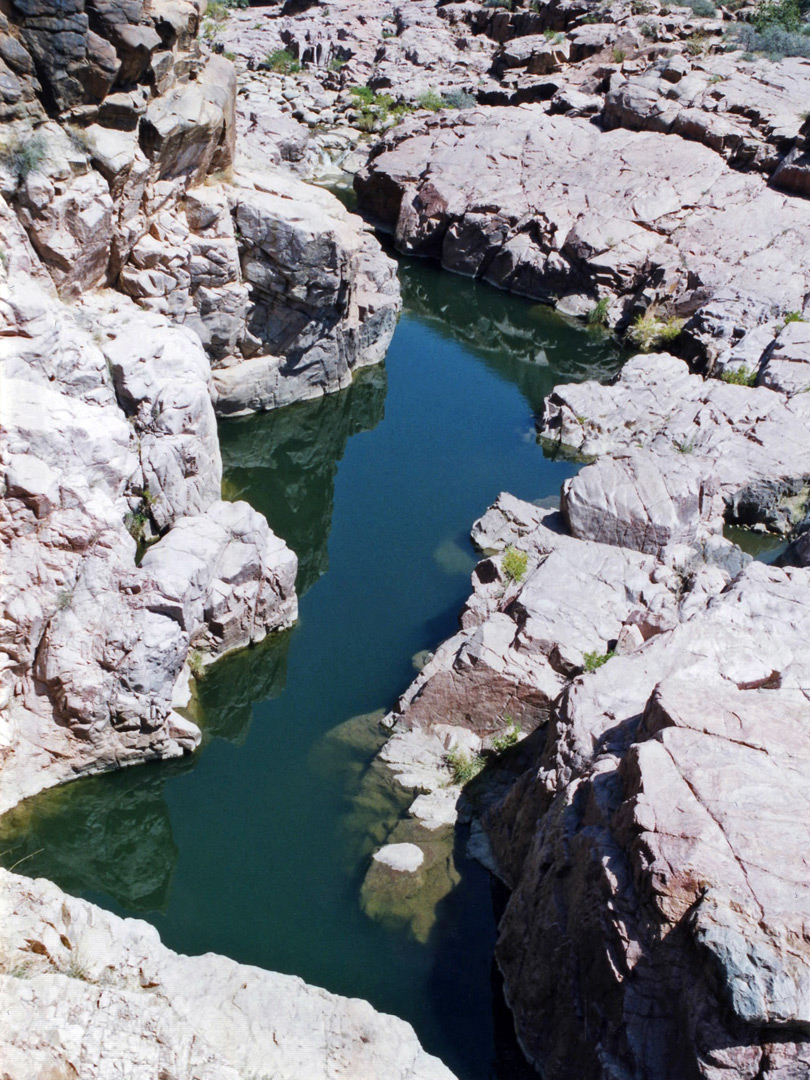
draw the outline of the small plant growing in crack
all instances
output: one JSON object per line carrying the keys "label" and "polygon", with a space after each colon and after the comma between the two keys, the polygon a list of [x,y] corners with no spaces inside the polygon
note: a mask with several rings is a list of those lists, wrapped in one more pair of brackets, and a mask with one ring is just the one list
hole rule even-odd
{"label": "small plant growing in crack", "polygon": [[525,576],[528,564],[528,554],[510,544],[506,548],[503,555],[501,565],[503,571],[507,578],[514,582],[520,582]]}
{"label": "small plant growing in crack", "polygon": [[587,673],[592,673],[609,661],[615,654],[614,649],[602,654],[595,651],[583,654],[584,664],[584,671]]}
{"label": "small plant growing in crack", "polygon": [[753,386],[757,377],[757,370],[750,370],[746,365],[742,365],[732,370],[727,369],[721,373],[721,380],[726,383],[736,385]]}
{"label": "small plant growing in crack", "polygon": [[445,756],[445,762],[450,770],[453,784],[463,786],[479,774],[484,768],[487,760],[480,754],[471,755],[459,749],[455,749],[448,752]]}

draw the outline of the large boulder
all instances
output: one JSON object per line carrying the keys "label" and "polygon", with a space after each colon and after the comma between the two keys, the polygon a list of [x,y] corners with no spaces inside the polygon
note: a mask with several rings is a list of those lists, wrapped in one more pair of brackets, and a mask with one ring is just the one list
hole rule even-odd
{"label": "large boulder", "polygon": [[399,251],[438,258],[447,269],[484,279],[500,287],[544,300],[564,299],[565,308],[584,315],[601,298],[608,300],[608,322],[624,324],[648,307],[658,305],[666,323],[671,316],[688,320],[684,338],[693,352],[714,359],[729,342],[780,312],[802,311],[810,283],[810,261],[798,237],[810,211],[805,204],[772,191],[761,177],[733,171],[712,149],[673,136],[622,130],[603,132],[583,119],[547,115],[539,105],[478,110],[402,124],[377,145],[355,183],[361,207],[392,231]]}
{"label": "large boulder", "polygon": [[440,1060],[424,1052],[408,1022],[378,1012],[365,1001],[337,996],[292,977],[244,965],[219,955],[183,956],[165,948],[153,926],[135,919],[125,920],[62,891],[44,879],[30,880],[1,870],[0,901],[4,930],[0,952],[0,1000],[4,1010],[3,1065],[6,1078],[17,1080],[78,1070],[88,1080],[111,1080],[124,1067],[131,1076],[192,1075],[203,1080],[240,1080],[246,1076],[272,1075],[281,1080],[366,1080],[454,1080]]}

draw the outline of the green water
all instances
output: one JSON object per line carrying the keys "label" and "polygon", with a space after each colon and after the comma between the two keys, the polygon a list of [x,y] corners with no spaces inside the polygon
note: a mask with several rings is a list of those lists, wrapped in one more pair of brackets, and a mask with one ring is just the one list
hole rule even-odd
{"label": "green water", "polygon": [[494,920],[489,876],[463,856],[463,834],[438,882],[427,941],[417,940],[408,927],[373,921],[360,909],[359,894],[370,851],[383,842],[403,802],[369,762],[380,741],[374,720],[353,719],[389,707],[414,676],[413,655],[433,647],[455,629],[475,558],[467,536],[472,522],[503,489],[533,501],[554,496],[576,465],[545,459],[535,440],[534,417],[553,383],[614,372],[622,358],[609,342],[566,324],[547,309],[441,273],[427,264],[402,264],[405,309],[384,367],[369,369],[343,394],[271,414],[227,422],[221,429],[227,497],[249,499],[300,555],[300,620],[295,629],[217,664],[201,685],[198,709],[205,747],[191,759],[85,780],[28,801],[0,823],[3,862],[31,875],[42,875],[121,914],[136,914],[155,923],[169,947],[186,952],[219,951],[242,961],[292,973],[339,993],[367,998],[378,1008],[410,1019],[427,1049],[440,1055],[462,1080],[513,1080],[521,1075],[503,1018],[493,1017],[492,957]]}

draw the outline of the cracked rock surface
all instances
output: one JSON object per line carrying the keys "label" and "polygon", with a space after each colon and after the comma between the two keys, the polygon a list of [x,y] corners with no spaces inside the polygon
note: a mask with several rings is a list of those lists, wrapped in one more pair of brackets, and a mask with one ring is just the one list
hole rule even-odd
{"label": "cracked rock surface", "polygon": [[194,1076],[204,1080],[236,1080],[253,1075],[272,1075],[282,1080],[378,1080],[454,1080],[448,1069],[421,1048],[409,1023],[376,1011],[364,1000],[343,998],[304,983],[301,979],[242,965],[215,953],[192,957],[176,954],[162,945],[154,927],[138,920],[119,918],[87,902],[68,896],[44,879],[29,880],[0,869],[0,907],[3,923],[0,965],[4,1075],[21,1080],[37,1075],[74,1074],[90,1080],[110,1080],[118,1076]]}

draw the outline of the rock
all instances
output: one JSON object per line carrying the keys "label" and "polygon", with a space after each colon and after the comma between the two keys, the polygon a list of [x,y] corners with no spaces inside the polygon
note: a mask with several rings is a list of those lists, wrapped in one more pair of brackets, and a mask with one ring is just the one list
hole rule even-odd
{"label": "rock", "polygon": [[334,197],[290,179],[247,177],[233,193],[232,211],[241,237],[241,272],[251,289],[251,306],[246,319],[254,354],[219,366],[214,375],[217,411],[226,414],[237,414],[275,407],[347,387],[354,370],[382,359],[394,329],[400,301],[393,263],[383,254],[373,237],[358,227]]}
{"label": "rock", "polygon": [[209,58],[196,82],[176,85],[167,95],[152,100],[139,127],[140,145],[147,157],[154,162],[162,179],[182,177],[185,184],[190,187],[199,182],[209,170],[226,168],[233,160],[235,133],[233,112],[236,92],[236,81],[234,67],[224,58],[214,55]]}
{"label": "rock", "polygon": [[424,860],[424,855],[421,849],[415,844],[401,843],[403,844],[388,844],[374,853],[373,859],[397,872],[412,873],[419,869]]}
{"label": "rock", "polygon": [[[588,466],[563,487],[562,510],[574,534],[586,539],[600,538],[660,555],[667,543],[689,542],[720,531],[724,520],[750,525],[761,522],[774,531],[789,533],[801,518],[800,499],[810,467],[806,452],[810,405],[802,393],[790,399],[766,388],[737,386],[691,374],[685,363],[665,354],[633,357],[612,387],[590,383],[557,387],[547,400],[539,430],[543,438],[569,445],[585,456],[614,454]],[[784,349],[802,347],[805,323],[789,323],[778,337],[775,349],[762,352],[778,359]]]}
{"label": "rock", "polygon": [[192,647],[200,647],[210,659],[263,638],[268,631],[288,627],[297,617],[295,586],[297,558],[270,530],[265,519],[246,503],[215,502],[203,515],[183,517],[160,543],[148,550],[140,565],[160,582],[164,598],[161,610],[172,615],[188,635]]}
{"label": "rock", "polygon": [[758,380],[759,384],[789,395],[801,394],[810,389],[810,328],[804,321],[791,321],[778,334],[763,363]]}
{"label": "rock", "polygon": [[622,126],[634,130],[670,131],[705,144],[735,165],[772,174],[776,186],[802,195],[802,166],[798,147],[782,157],[799,135],[802,124],[800,102],[807,94],[808,76],[806,61],[797,57],[787,58],[775,65],[743,65],[737,56],[709,55],[690,62],[682,55],[659,58],[641,74],[633,75],[606,93],[602,120],[607,128]]}
{"label": "rock", "polygon": [[[195,726],[172,711],[179,687],[185,684],[190,635],[206,657],[243,644],[295,618],[295,558],[249,507],[219,503],[221,464],[208,385],[211,369],[196,337],[110,293],[85,298],[70,309],[62,305],[14,217],[6,212],[0,219],[9,258],[3,280],[3,451],[0,460],[5,489],[0,525],[6,552],[4,597],[0,616],[1,688],[7,698],[0,727],[3,810],[41,789],[85,773],[192,751],[201,737]],[[135,565],[136,540],[176,525],[148,554],[146,567]],[[178,555],[187,551],[189,533],[199,540],[185,589],[178,587]]]}
{"label": "rock", "polygon": [[[438,258],[444,266],[542,300],[573,294],[620,298],[616,318],[643,294],[643,306],[660,303],[666,314],[689,318],[685,339],[696,354],[713,359],[732,338],[773,316],[774,306],[801,312],[810,280],[806,255],[797,245],[795,225],[805,212],[803,204],[775,194],[758,176],[735,173],[711,149],[663,135],[615,130],[603,134],[584,120],[546,115],[539,106],[466,111],[451,121],[443,117],[406,122],[379,143],[355,183],[361,207],[393,231],[399,251]],[[542,210],[535,207],[533,192],[544,191]]]}
{"label": "rock", "polygon": [[[807,884],[801,850],[804,823],[795,794],[805,767],[802,694],[803,662],[795,646],[807,610],[792,608],[807,585],[803,571],[778,571],[753,564],[734,583],[677,626],[574,683],[560,701],[536,780],[527,775],[520,797],[493,817],[496,856],[500,859],[507,830],[527,854],[522,865],[505,861],[518,882],[501,926],[498,955],[521,1041],[534,1061],[560,1076],[601,1076],[604,1061],[657,1078],[687,1075],[691,1070],[716,1079],[730,1070],[753,1077],[772,1044],[776,1060],[802,1061],[806,1053],[803,987],[807,960],[797,918]],[[602,1027],[599,1054],[580,1040],[580,1025],[567,1001],[611,1017]],[[757,648],[734,647],[730,641],[744,642],[756,624]],[[788,818],[800,848],[781,843]],[[717,1038],[725,1029],[727,1050],[717,1059]],[[541,1031],[532,1018],[548,1017]]]}
{"label": "rock", "polygon": [[194,957],[179,955],[163,946],[154,927],[134,919],[123,920],[85,901],[70,897],[43,879],[32,881],[0,870],[0,898],[4,925],[0,995],[9,1023],[4,1026],[4,1069],[11,1080],[25,1080],[34,1068],[42,1073],[79,1067],[87,1080],[112,1076],[122,1062],[141,1076],[158,1070],[177,1075],[192,1073],[204,1080],[233,1080],[270,1070],[279,1080],[382,1077],[392,1080],[452,1080],[452,1073],[421,1048],[409,1023],[375,1011],[366,1001],[338,997],[295,978],[243,965],[216,954]]}

